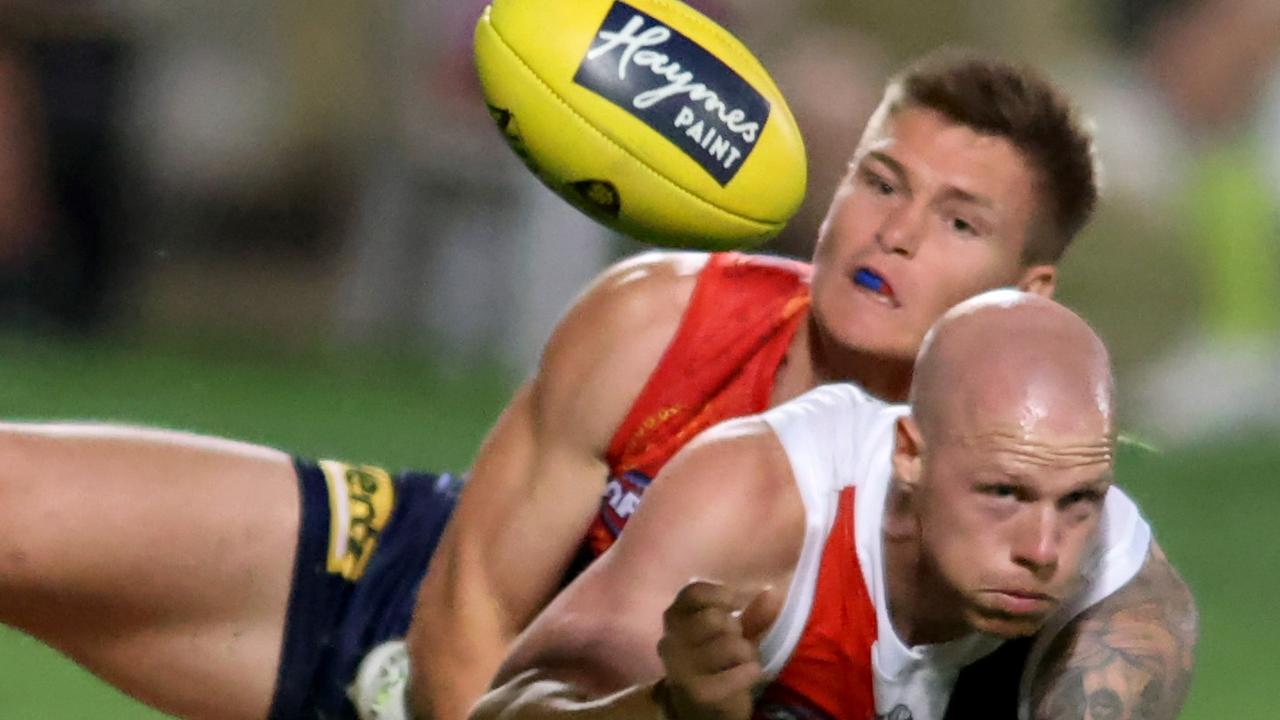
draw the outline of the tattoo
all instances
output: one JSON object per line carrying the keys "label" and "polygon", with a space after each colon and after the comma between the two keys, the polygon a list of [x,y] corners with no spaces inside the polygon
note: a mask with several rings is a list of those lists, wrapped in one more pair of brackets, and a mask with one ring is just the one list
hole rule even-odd
{"label": "tattoo", "polygon": [[1128,584],[1075,619],[1052,642],[1032,685],[1032,705],[1036,720],[1172,720],[1178,714],[1189,688],[1198,620],[1194,602],[1186,586],[1154,543],[1144,567]]}
{"label": "tattoo", "polygon": [[1101,688],[1089,694],[1087,710],[1089,717],[1095,720],[1120,720],[1123,712],[1123,702],[1117,693],[1109,688]]}

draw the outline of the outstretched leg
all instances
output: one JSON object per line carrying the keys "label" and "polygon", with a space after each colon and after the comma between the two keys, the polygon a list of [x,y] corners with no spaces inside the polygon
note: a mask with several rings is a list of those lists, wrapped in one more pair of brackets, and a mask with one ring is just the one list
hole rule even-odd
{"label": "outstretched leg", "polygon": [[198,718],[251,718],[267,716],[276,679],[299,526],[298,481],[289,455],[252,445],[175,432],[95,425],[28,425],[0,424],[0,587],[0,620],[43,640],[126,693],[169,713]]}

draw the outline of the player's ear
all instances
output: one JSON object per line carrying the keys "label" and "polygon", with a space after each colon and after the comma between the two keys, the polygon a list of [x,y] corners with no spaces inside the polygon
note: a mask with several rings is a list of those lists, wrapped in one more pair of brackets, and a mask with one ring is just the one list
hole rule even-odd
{"label": "player's ear", "polygon": [[903,416],[898,419],[895,426],[895,444],[891,460],[893,471],[891,490],[887,499],[883,525],[885,540],[908,540],[919,535],[919,509],[916,505],[917,491],[921,479],[923,442],[918,426],[912,416]]}
{"label": "player's ear", "polygon": [[892,457],[892,462],[895,480],[907,490],[914,490],[917,486],[920,478],[924,445],[918,426],[912,416],[905,415],[898,418],[895,428],[895,445]]}
{"label": "player's ear", "polygon": [[1054,265],[1043,264],[1030,266],[1024,269],[1016,286],[1019,290],[1051,299],[1056,288],[1056,269]]}

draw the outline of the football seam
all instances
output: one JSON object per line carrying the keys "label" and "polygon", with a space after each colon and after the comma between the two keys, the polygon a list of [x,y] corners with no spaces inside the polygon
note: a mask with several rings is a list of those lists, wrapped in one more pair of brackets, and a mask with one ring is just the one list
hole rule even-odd
{"label": "football seam", "polygon": [[[714,20],[687,4],[665,0],[649,0],[655,5],[660,6],[692,23],[699,25],[703,31],[715,36],[723,52],[718,54],[727,55],[731,54],[743,68],[758,76],[758,80],[777,97],[777,101],[770,101],[771,107],[788,119],[790,126],[795,127],[796,123],[782,92],[760,59],[738,38],[729,30]],[[766,123],[764,131],[771,125],[776,127],[778,122]],[[737,73],[737,69],[730,66],[730,70]]]}
{"label": "football seam", "polygon": [[726,28],[697,10],[682,3],[675,3],[664,0],[650,0],[656,5],[660,5],[673,13],[677,13],[690,22],[698,24],[704,31],[717,36],[716,40],[723,45],[722,49],[732,53],[736,60],[761,75],[764,80],[781,98],[781,93],[760,60],[754,56],[744,44]]}
{"label": "football seam", "polygon": [[702,205],[732,218],[762,226],[761,230],[772,230],[784,224],[786,220],[766,220],[738,213],[712,203],[660,173],[638,155],[634,154],[596,127],[570,104],[532,68],[505,38],[491,19],[489,23],[495,35],[502,45],[534,79],[546,89],[548,93],[583,125],[606,142],[633,159],[646,171],[656,178]]}

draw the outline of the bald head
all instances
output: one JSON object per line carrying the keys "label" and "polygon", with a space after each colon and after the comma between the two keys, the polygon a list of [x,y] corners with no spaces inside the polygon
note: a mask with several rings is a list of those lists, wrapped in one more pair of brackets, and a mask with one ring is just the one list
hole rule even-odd
{"label": "bald head", "polygon": [[1019,435],[1044,431],[1075,436],[1112,433],[1113,383],[1107,349],[1089,325],[1073,312],[1048,298],[1012,290],[999,290],[981,294],[953,308],[938,321],[926,337],[917,360],[911,395],[913,413],[924,440],[966,434],[984,428],[999,428]]}
{"label": "bald head", "polygon": [[1094,551],[1113,472],[1112,383],[1106,349],[1091,328],[1071,311],[1043,297],[1007,290],[986,293],[954,307],[941,318],[926,337],[917,361],[912,392],[912,416],[898,419],[892,460],[893,490],[886,508],[885,539],[900,577],[918,571],[923,582],[941,585],[933,605],[917,612],[950,615],[951,635],[968,628],[1006,637],[1035,634],[1056,609],[1079,589],[1083,569]]}

